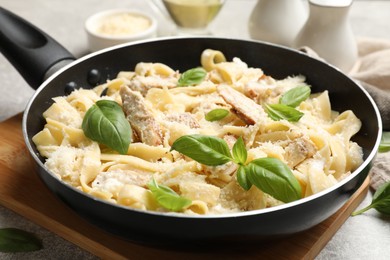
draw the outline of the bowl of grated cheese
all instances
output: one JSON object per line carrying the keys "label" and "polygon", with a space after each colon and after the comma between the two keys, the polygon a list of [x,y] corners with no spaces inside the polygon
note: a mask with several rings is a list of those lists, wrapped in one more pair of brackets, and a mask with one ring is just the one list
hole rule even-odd
{"label": "bowl of grated cheese", "polygon": [[93,52],[102,49],[116,45],[133,41],[151,38],[156,36],[157,32],[157,20],[148,14],[137,10],[125,9],[112,9],[96,13],[88,18],[85,23],[85,29],[88,36],[89,50]]}

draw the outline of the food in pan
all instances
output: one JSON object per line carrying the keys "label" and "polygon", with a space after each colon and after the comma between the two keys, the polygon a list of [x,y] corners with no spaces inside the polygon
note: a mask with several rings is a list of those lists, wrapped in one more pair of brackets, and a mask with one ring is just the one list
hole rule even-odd
{"label": "food in pan", "polygon": [[312,93],[303,75],[292,75],[284,79],[276,79],[257,68],[250,67],[237,57],[228,62],[221,51],[207,49],[200,55],[201,67],[180,72],[162,63],[138,63],[133,71],[121,71],[115,79],[91,89],[77,89],[67,96],[54,97],[54,102],[43,114],[47,125],[32,138],[39,152],[45,159],[45,167],[63,181],[90,195],[121,205],[142,210],[196,215],[219,214],[255,210],[287,203],[319,192],[330,187],[347,176],[363,162],[362,148],[350,138],[361,128],[361,121],[350,111],[337,112],[332,110],[328,92]]}

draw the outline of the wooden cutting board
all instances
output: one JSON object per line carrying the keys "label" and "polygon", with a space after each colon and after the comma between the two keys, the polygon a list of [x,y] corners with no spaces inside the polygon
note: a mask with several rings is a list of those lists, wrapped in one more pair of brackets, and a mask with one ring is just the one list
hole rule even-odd
{"label": "wooden cutting board", "polygon": [[153,258],[164,259],[258,259],[313,259],[323,248],[335,233],[365,197],[368,189],[368,179],[346,204],[335,214],[325,221],[305,232],[280,240],[258,245],[231,247],[205,250],[201,249],[187,250],[157,248],[133,243],[107,233],[85,221],[53,195],[41,181],[36,173],[23,139],[21,128],[21,114],[0,124],[0,203],[4,206],[29,219],[39,225],[55,233],[73,243],[103,259],[149,259]]}

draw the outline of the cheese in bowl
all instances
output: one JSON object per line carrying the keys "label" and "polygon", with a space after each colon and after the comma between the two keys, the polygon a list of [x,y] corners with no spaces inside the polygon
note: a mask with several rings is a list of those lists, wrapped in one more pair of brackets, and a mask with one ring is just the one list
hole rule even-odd
{"label": "cheese in bowl", "polygon": [[92,196],[126,207],[150,211],[197,215],[224,214],[261,209],[291,202],[320,192],[336,184],[361,165],[363,155],[361,147],[350,138],[360,130],[361,122],[351,110],[334,111],[327,91],[312,93],[312,87],[305,82],[305,75],[293,75],[284,79],[276,79],[257,68],[250,67],[238,57],[228,61],[220,51],[207,49],[201,54],[199,67],[180,72],[162,63],[139,62],[133,71],[121,71],[115,79],[92,89],[77,89],[67,96],[54,97],[54,102],[43,114],[47,125],[32,138],[39,152],[45,159],[45,167],[61,180]]}
{"label": "cheese in bowl", "polygon": [[120,9],[115,9],[113,10],[109,10],[98,13],[88,18],[85,24],[85,28],[88,35],[89,47],[91,51],[96,51],[108,47],[123,43],[155,37],[157,29],[157,21],[150,15],[146,13],[134,10]]}
{"label": "cheese in bowl", "polygon": [[137,34],[146,30],[151,26],[151,20],[143,16],[138,14],[126,13],[120,13],[118,14],[113,14],[108,16],[103,19],[97,29],[97,33],[104,35],[113,36],[121,36],[132,35]]}

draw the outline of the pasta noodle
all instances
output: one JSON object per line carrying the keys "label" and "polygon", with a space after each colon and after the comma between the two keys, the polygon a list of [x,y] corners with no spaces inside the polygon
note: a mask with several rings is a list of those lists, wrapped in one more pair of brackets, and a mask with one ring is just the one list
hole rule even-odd
{"label": "pasta noodle", "polygon": [[[164,212],[168,210],[157,203],[147,185],[154,178],[157,183],[168,187],[181,196],[190,199],[191,203],[179,212],[186,214],[219,214],[259,209],[278,205],[282,203],[254,187],[246,191],[238,184],[236,176],[237,165],[233,163],[217,166],[205,166],[170,149],[173,142],[183,135],[202,134],[223,138],[231,149],[238,137],[242,137],[248,152],[248,161],[266,157],[278,158],[289,166],[297,179],[306,197],[328,188],[347,176],[362,163],[362,148],[350,139],[361,128],[361,122],[352,111],[337,112],[332,110],[328,92],[313,93],[296,108],[304,114],[297,123],[284,120],[274,121],[265,113],[264,104],[276,104],[284,93],[298,86],[307,86],[304,76],[300,75],[278,80],[264,74],[260,68],[252,68],[237,57],[228,62],[222,52],[208,49],[203,52],[200,59],[207,77],[195,86],[178,87],[178,81],[182,73],[162,63],[138,63],[133,71],[121,71],[116,78],[92,89],[77,89],[68,96],[53,98],[54,102],[43,114],[47,125],[32,138],[39,152],[46,159],[45,166],[60,179],[95,197],[131,208]],[[126,111],[130,109],[139,113],[132,117],[136,122],[130,122],[134,135],[126,155],[119,154],[106,146],[86,138],[82,129],[82,121],[88,109],[98,101],[103,99],[115,101]],[[232,111],[225,117],[216,121],[206,120],[205,115],[216,108]],[[127,94],[137,102],[129,102],[125,100]]]}

